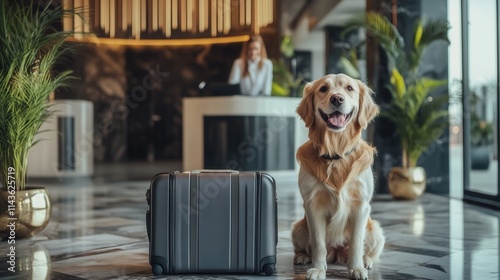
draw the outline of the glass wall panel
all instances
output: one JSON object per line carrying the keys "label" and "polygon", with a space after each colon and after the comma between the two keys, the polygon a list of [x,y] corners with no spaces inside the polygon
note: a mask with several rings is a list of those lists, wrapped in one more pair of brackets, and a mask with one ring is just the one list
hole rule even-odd
{"label": "glass wall panel", "polygon": [[464,144],[469,151],[465,154],[470,157],[470,168],[468,184],[466,183],[466,190],[498,198],[498,98],[498,24],[497,20],[498,12],[496,0],[488,0],[474,1],[468,0],[468,38],[467,43],[468,67],[468,88],[464,91],[466,95],[467,109],[466,115],[469,119],[465,133],[469,133],[468,141]]}
{"label": "glass wall panel", "polygon": [[462,199],[464,190],[463,161],[463,130],[462,78],[462,59],[456,59],[462,57],[462,32],[461,23],[462,19],[461,14],[461,0],[448,0],[448,17],[451,27],[448,33],[450,43],[449,48],[448,71],[449,77],[448,77],[450,93],[449,116],[449,138],[449,152],[450,196],[457,199]]}

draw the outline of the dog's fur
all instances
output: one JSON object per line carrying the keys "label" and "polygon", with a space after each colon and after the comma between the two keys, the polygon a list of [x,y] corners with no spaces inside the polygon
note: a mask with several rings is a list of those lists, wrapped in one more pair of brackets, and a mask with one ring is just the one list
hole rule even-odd
{"label": "dog's fur", "polygon": [[[294,264],[304,264],[312,262],[312,267],[307,272],[307,279],[326,279],[327,263],[347,264],[350,277],[356,279],[367,279],[368,275],[367,269],[371,269],[374,263],[378,261],[384,247],[385,239],[379,223],[369,217],[371,208],[369,203],[373,194],[373,174],[371,168],[376,150],[361,139],[361,132],[380,111],[371,96],[372,91],[362,82],[343,74],[335,75],[331,74],[306,85],[303,98],[296,111],[304,121],[309,131],[309,140],[298,149],[296,157],[300,164],[299,179],[299,188],[304,201],[305,217],[293,224],[292,237],[295,253]],[[339,155],[340,159],[325,158],[321,155]],[[333,118],[335,110],[340,112],[342,117]],[[342,103],[334,102],[341,97]]]}

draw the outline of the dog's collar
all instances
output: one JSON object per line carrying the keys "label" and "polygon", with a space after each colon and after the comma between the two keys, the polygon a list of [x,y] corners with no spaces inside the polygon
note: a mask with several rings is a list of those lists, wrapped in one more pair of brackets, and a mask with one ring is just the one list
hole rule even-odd
{"label": "dog's collar", "polygon": [[[322,159],[331,160],[338,160],[344,158],[338,154],[331,155],[327,154],[324,154],[320,156]],[[354,148],[344,154],[344,157],[346,157],[353,153],[356,150],[357,146],[357,144]]]}

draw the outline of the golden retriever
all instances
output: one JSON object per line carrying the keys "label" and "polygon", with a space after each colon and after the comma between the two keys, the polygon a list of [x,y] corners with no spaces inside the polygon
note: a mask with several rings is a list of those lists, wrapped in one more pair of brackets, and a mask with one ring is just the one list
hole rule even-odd
{"label": "golden retriever", "polygon": [[300,165],[299,178],[299,187],[304,203],[305,217],[293,224],[292,237],[295,253],[294,264],[312,263],[312,267],[307,272],[306,279],[326,279],[327,263],[347,264],[350,277],[354,279],[367,279],[368,271],[379,258],[384,246],[385,240],[382,229],[377,221],[370,219],[370,203],[374,189],[374,181],[371,167],[376,150],[361,138],[362,131],[380,111],[371,96],[372,91],[362,82],[343,74],[331,74],[305,85],[303,99],[296,110],[309,130],[309,140],[298,149],[296,157]]}

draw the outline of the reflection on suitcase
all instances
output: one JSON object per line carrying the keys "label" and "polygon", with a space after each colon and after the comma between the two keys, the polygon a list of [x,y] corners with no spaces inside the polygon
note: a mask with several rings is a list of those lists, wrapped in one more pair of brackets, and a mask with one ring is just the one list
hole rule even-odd
{"label": "reflection on suitcase", "polygon": [[149,209],[146,214],[148,235],[150,243],[150,263],[154,274],[195,273],[233,273],[256,274],[264,273],[268,275],[274,274],[276,259],[277,231],[277,214],[276,191],[274,179],[267,174],[258,172],[242,172],[227,170],[202,170],[181,173],[175,172],[158,174],[152,180],[150,188],[146,193]]}

